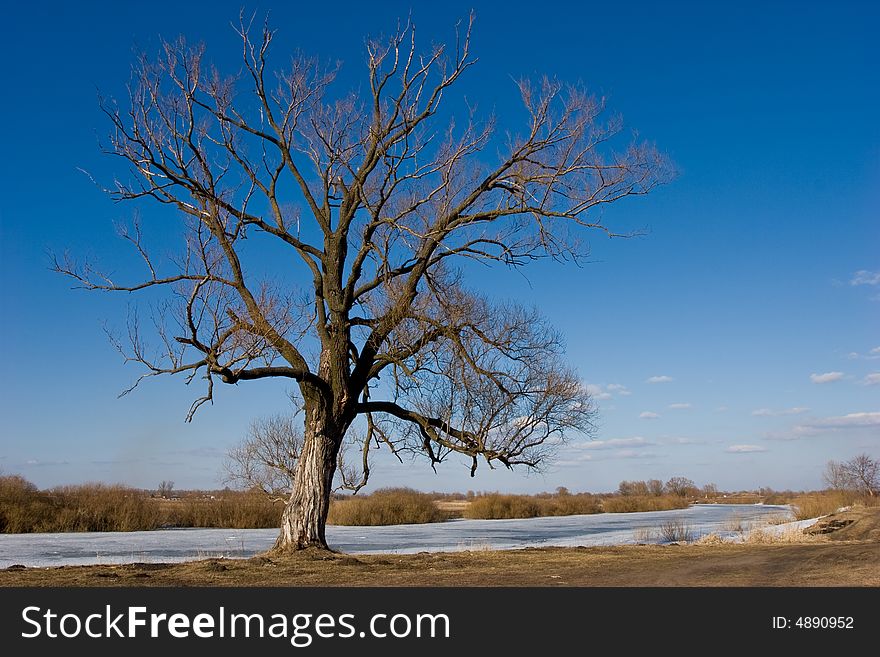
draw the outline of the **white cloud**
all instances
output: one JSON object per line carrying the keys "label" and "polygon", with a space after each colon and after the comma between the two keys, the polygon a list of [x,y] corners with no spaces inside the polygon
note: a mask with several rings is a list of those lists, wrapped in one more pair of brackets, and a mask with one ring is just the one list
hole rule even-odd
{"label": "white cloud", "polygon": [[807,427],[840,429],[858,427],[880,427],[880,412],[858,412],[841,416],[837,416],[820,419],[807,424],[801,425]]}
{"label": "white cloud", "polygon": [[639,451],[629,449],[631,450],[621,450],[614,453],[613,458],[620,458],[624,459],[637,458],[654,458],[658,456],[658,454],[651,452]]}
{"label": "white cloud", "polygon": [[863,355],[857,352],[850,352],[846,357],[851,360],[862,359],[874,360],[880,358],[880,347],[876,347],[870,350],[869,350],[867,354]]}
{"label": "white cloud", "polygon": [[626,447],[640,447],[654,445],[657,444],[639,436],[628,438],[618,438],[607,440],[593,440],[574,443],[569,446],[573,449],[584,450],[598,450],[619,448]]}
{"label": "white cloud", "polygon": [[809,411],[810,409],[806,407],[793,407],[788,409],[774,410],[766,408],[758,409],[750,413],[754,416],[763,417],[785,416],[802,414]]}
{"label": "white cloud", "polygon": [[810,374],[810,380],[816,384],[821,384],[833,382],[840,380],[844,376],[843,372],[834,371],[820,374],[814,373]]}
{"label": "white cloud", "polygon": [[703,440],[684,437],[676,437],[668,440],[668,444],[685,445],[699,445],[706,444],[706,441]]}
{"label": "white cloud", "polygon": [[850,285],[854,286],[863,285],[880,285],[880,272],[875,272],[867,270],[860,270],[855,273],[850,281]]}
{"label": "white cloud", "polygon": [[571,458],[554,460],[554,465],[561,467],[576,466],[584,462],[593,460],[593,456],[589,454],[579,454]]}
{"label": "white cloud", "polygon": [[744,444],[738,444],[736,445],[732,445],[725,449],[725,452],[730,453],[745,453],[764,452],[768,451],[767,448],[758,445]]}
{"label": "white cloud", "polygon": [[24,464],[28,466],[48,466],[69,465],[69,461],[65,460],[42,460],[34,458],[26,460]]}
{"label": "white cloud", "polygon": [[649,411],[645,411],[641,413],[640,412],[639,418],[644,419],[656,419],[660,418],[660,415],[656,413]]}
{"label": "white cloud", "polygon": [[834,432],[853,432],[857,434],[866,430],[872,431],[876,428],[880,428],[880,412],[858,412],[840,416],[834,416],[810,420],[794,426],[788,431],[768,433],[764,437],[770,440],[796,440],[801,438]]}
{"label": "white cloud", "polygon": [[599,401],[611,399],[612,395],[608,391],[603,390],[602,386],[594,384],[587,384],[585,388],[588,394],[595,400],[599,400]]}
{"label": "white cloud", "polygon": [[715,410],[715,412],[725,412],[729,410],[728,406],[723,405],[718,407]]}
{"label": "white cloud", "polygon": [[650,384],[665,383],[675,380],[671,377],[666,375],[656,375],[647,379],[646,382]]}
{"label": "white cloud", "polygon": [[673,403],[668,405],[669,410],[670,409],[688,409],[692,408],[692,404],[688,403]]}
{"label": "white cloud", "polygon": [[865,376],[862,382],[864,386],[865,385],[880,385],[880,372],[874,372],[876,373],[871,373]]}
{"label": "white cloud", "polygon": [[594,399],[599,401],[612,399],[615,394],[622,396],[629,396],[631,393],[624,385],[615,383],[606,385],[598,384],[587,384],[585,388],[588,394]]}

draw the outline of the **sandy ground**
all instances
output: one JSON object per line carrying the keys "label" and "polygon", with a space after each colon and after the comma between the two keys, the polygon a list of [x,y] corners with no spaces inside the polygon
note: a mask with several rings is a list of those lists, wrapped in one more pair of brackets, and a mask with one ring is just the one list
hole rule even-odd
{"label": "sandy ground", "polygon": [[136,564],[116,566],[74,566],[50,568],[12,568],[0,571],[1,586],[424,586],[880,586],[880,507],[852,509],[823,519],[794,542],[789,535],[784,541],[734,544],[647,545],[581,548],[548,548],[501,551],[354,556],[312,550],[283,557],[258,557],[246,560],[214,559],[177,564]]}

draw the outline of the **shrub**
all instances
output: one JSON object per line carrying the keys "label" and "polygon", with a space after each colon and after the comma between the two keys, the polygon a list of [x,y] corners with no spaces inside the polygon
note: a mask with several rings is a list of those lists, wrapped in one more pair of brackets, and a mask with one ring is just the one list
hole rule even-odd
{"label": "shrub", "polygon": [[688,542],[692,541],[694,536],[691,528],[684,520],[678,519],[670,519],[660,525],[659,530],[660,538],[665,542]]}
{"label": "shrub", "polygon": [[210,497],[203,494],[191,494],[185,498],[172,500],[152,498],[144,491],[117,485],[93,484],[57,487],[47,491],[40,491],[36,486],[19,476],[0,477],[0,532],[9,533],[151,530],[167,526],[182,527],[266,528],[280,526],[281,507],[260,496],[250,493],[226,492]]}
{"label": "shrub", "polygon": [[431,495],[406,488],[387,488],[378,490],[368,496],[355,496],[345,499],[337,499],[332,502],[328,517],[328,524],[365,526],[427,523],[445,521],[448,516],[435,505]]}
{"label": "shrub", "polygon": [[685,508],[689,506],[688,500],[677,495],[645,496],[628,495],[626,496],[613,496],[604,498],[601,503],[602,510],[610,513],[631,512],[658,511]]}
{"label": "shrub", "polygon": [[519,495],[506,495],[495,493],[481,495],[473,499],[470,505],[463,510],[463,517],[475,519],[503,519],[526,518],[545,516],[559,516],[600,513],[601,509],[598,499],[591,494],[573,494],[565,493],[547,494],[535,496]]}

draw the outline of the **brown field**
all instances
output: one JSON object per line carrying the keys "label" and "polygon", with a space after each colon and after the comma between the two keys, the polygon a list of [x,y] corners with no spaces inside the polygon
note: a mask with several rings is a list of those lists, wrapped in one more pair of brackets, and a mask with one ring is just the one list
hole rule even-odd
{"label": "brown field", "polygon": [[246,560],[207,560],[176,564],[136,564],[120,566],[83,566],[47,568],[13,568],[0,571],[0,586],[365,586],[836,586],[880,586],[880,507],[858,508],[828,517],[800,542],[744,544],[699,544],[658,546],[650,545],[585,548],[550,548],[501,551],[354,556],[312,550],[285,557],[257,557]]}

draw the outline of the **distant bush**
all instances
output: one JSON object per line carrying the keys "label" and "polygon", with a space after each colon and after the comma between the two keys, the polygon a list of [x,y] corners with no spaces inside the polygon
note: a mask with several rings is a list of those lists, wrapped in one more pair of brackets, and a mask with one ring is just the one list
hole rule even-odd
{"label": "distant bush", "polygon": [[261,492],[253,491],[224,491],[210,496],[190,496],[169,502],[159,502],[163,509],[163,525],[177,527],[222,528],[236,529],[257,528],[279,528],[283,509],[282,505],[274,503]]}
{"label": "distant bush", "polygon": [[629,512],[658,511],[685,508],[689,506],[689,501],[685,498],[678,495],[644,496],[627,495],[625,496],[618,496],[606,497],[602,500],[601,507],[604,512],[614,513]]}
{"label": "distant bush", "polygon": [[548,494],[535,496],[517,495],[506,495],[494,493],[486,494],[475,497],[469,506],[463,510],[463,517],[475,519],[499,519],[528,518],[544,516],[558,516],[599,513],[601,509],[597,498],[590,494],[571,494],[563,492],[554,495]]}
{"label": "distant bush", "polygon": [[540,508],[538,500],[532,496],[518,495],[487,494],[474,498],[471,503],[463,512],[464,518],[479,519],[505,519],[538,517],[540,513]]}
{"label": "distant bush", "polygon": [[9,533],[26,533],[41,530],[34,527],[38,527],[42,518],[51,517],[53,510],[49,499],[42,495],[36,486],[18,475],[0,476],[0,532]]}
{"label": "distant bush", "polygon": [[153,498],[145,491],[118,485],[92,484],[57,487],[43,492],[19,475],[0,477],[0,532],[11,533],[151,530],[163,527],[199,527],[254,528],[279,527],[281,508],[261,496],[249,493],[226,491],[215,495],[193,494],[177,499]]}
{"label": "distant bush", "polygon": [[59,487],[46,491],[40,491],[36,486],[19,476],[0,477],[0,531],[8,533],[100,531],[127,531],[157,528],[161,523],[160,514],[143,491],[124,487],[99,484]]}
{"label": "distant bush", "polygon": [[161,524],[161,516],[157,507],[152,503],[144,492],[119,485],[86,484],[78,486],[68,486],[51,489],[48,494],[55,506],[54,528],[49,531],[77,532],[82,531],[131,531],[158,528]]}
{"label": "distant bush", "polygon": [[328,517],[328,525],[344,525],[367,526],[405,524],[418,524],[444,521],[449,517],[435,505],[432,495],[406,488],[388,488],[380,489],[369,495],[332,500]]}

